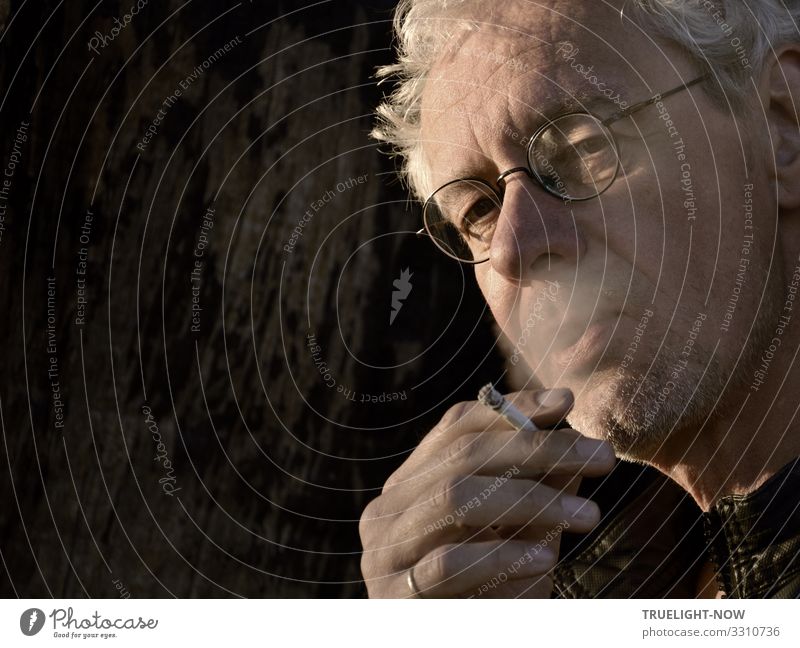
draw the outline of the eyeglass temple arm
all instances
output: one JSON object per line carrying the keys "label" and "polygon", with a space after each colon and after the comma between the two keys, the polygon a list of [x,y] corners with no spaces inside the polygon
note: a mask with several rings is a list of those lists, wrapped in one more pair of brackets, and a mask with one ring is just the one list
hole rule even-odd
{"label": "eyeglass temple arm", "polygon": [[630,115],[646,107],[656,103],[679,92],[683,91],[697,84],[710,78],[711,74],[705,74],[666,92],[658,94],[651,98],[628,107],[613,114],[602,122],[603,126],[608,126],[613,123]]}

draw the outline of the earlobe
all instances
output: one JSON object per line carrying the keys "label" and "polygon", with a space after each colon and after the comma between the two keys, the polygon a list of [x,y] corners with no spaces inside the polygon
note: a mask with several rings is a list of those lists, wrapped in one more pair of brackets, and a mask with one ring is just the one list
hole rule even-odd
{"label": "earlobe", "polygon": [[771,171],[777,187],[779,207],[784,210],[800,208],[800,43],[787,45],[778,50],[765,66],[762,87],[769,119],[774,167]]}

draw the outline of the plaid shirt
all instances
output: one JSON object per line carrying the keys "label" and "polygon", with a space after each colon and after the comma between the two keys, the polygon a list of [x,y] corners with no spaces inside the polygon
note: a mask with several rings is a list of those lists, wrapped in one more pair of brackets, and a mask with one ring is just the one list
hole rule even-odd
{"label": "plaid shirt", "polygon": [[799,457],[785,466],[757,490],[745,496],[732,495],[721,498],[708,513],[703,513],[691,497],[676,484],[653,468],[622,462],[605,478],[584,479],[579,494],[596,500],[604,514],[600,524],[587,535],[565,534],[562,540],[561,557],[554,571],[554,598],[696,598],[701,567],[710,560],[715,568],[720,589],[731,598],[795,598],[800,596],[800,461]]}

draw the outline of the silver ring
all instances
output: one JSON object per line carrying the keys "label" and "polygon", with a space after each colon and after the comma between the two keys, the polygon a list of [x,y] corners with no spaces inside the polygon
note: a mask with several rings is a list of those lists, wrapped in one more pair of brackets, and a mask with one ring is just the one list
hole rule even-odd
{"label": "silver ring", "polygon": [[412,594],[411,598],[415,598],[420,599],[424,598],[417,585],[413,575],[413,566],[407,570],[406,580],[409,588]]}

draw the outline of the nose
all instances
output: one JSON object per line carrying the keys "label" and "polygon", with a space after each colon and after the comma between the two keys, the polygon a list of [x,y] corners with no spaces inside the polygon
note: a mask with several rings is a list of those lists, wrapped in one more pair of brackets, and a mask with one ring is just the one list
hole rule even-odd
{"label": "nose", "polygon": [[530,178],[519,174],[507,180],[502,208],[491,243],[489,260],[493,269],[511,282],[521,284],[574,275],[576,265],[585,252],[585,241],[576,225],[571,206],[560,198],[546,193]]}

